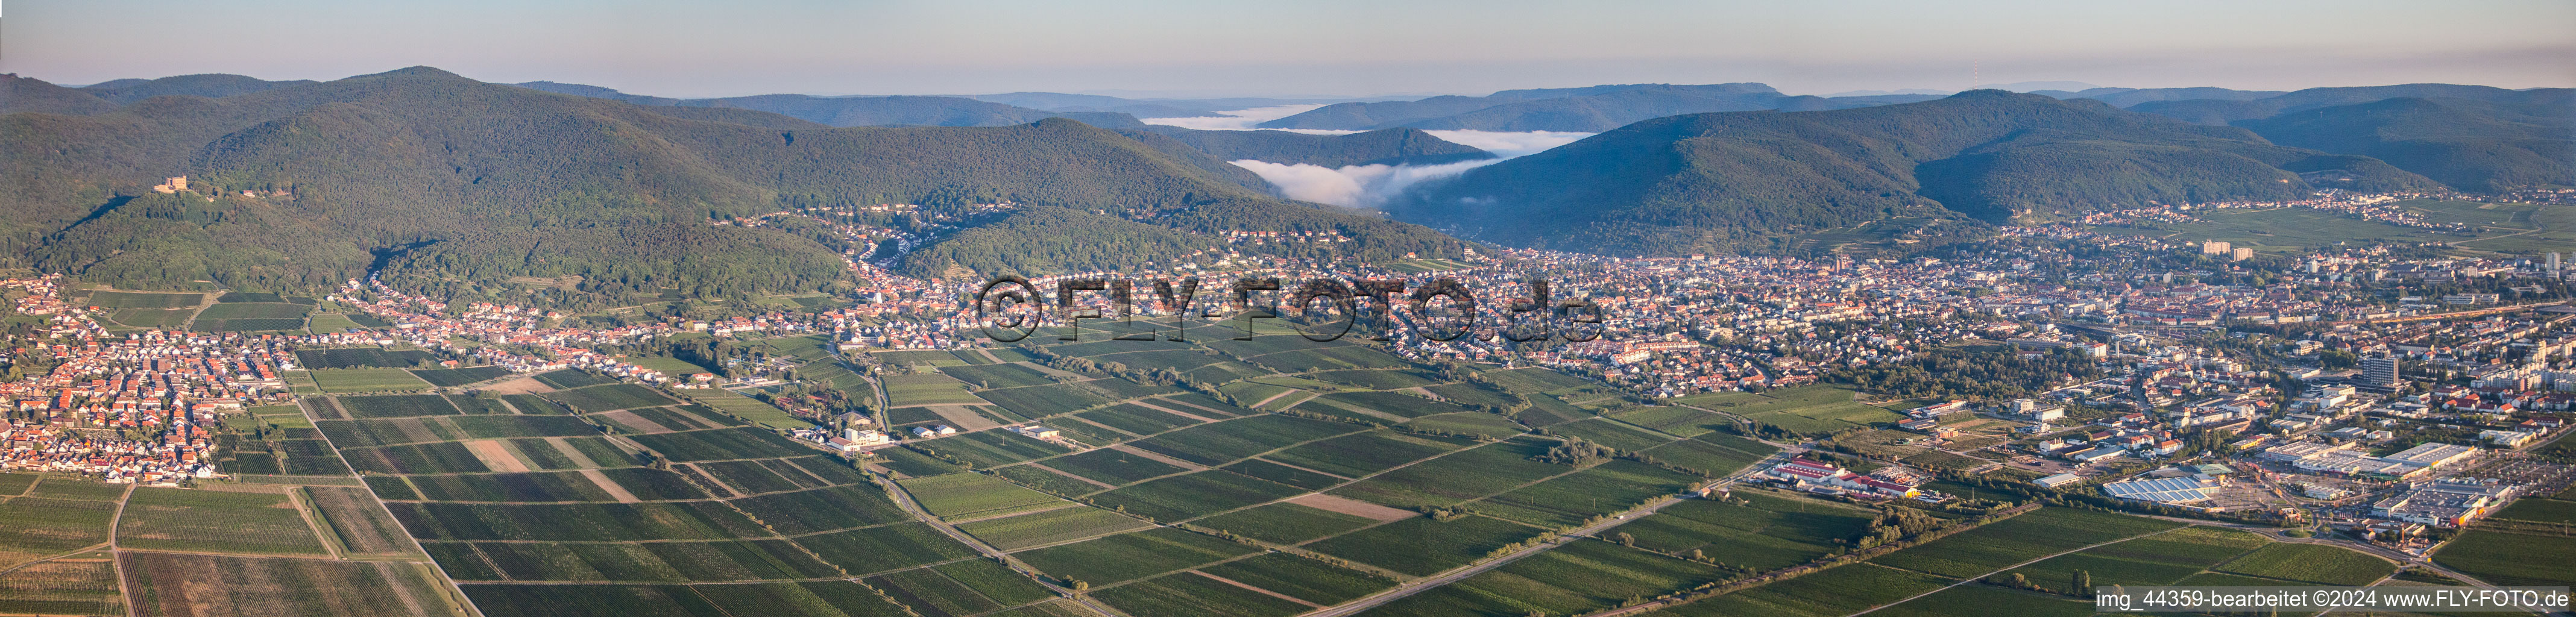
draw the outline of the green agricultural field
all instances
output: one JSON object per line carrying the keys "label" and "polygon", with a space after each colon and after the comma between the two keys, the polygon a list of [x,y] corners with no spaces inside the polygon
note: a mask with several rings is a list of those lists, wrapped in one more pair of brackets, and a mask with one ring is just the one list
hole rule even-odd
{"label": "green agricultural field", "polygon": [[1700,394],[1675,399],[1675,403],[1735,414],[1789,431],[1804,434],[1826,433],[1862,425],[1897,421],[1901,416],[1882,408],[1859,404],[1852,399],[1854,392],[1842,386],[1818,384],[1774,391],[1762,394],[1727,392]]}
{"label": "green agricultural field", "polygon": [[1162,411],[1129,403],[1123,403],[1111,407],[1077,414],[1073,416],[1100,425],[1139,435],[1150,435],[1177,428],[1198,424],[1199,421]]}
{"label": "green agricultural field", "polygon": [[1644,407],[1614,414],[1610,418],[1683,437],[1695,437],[1731,424],[1731,420],[1719,415],[1704,411],[1682,407]]}
{"label": "green agricultural field", "polygon": [[742,494],[769,493],[819,488],[827,484],[807,475],[781,460],[771,459],[696,463],[693,466]]}
{"label": "green agricultural field", "polygon": [[538,374],[531,377],[550,387],[558,389],[570,389],[598,385],[617,383],[617,380],[582,370],[569,368]]}
{"label": "green agricultural field", "polygon": [[303,487],[299,489],[328,536],[345,553],[354,555],[385,556],[418,555],[408,537],[365,487]]}
{"label": "green agricultural field", "polygon": [[[1042,464],[1063,472],[1113,485],[1124,485],[1141,480],[1185,472],[1183,468],[1115,448],[1103,448],[1045,460]],[[1098,488],[1086,486],[1085,493]]]}
{"label": "green agricultural field", "polygon": [[1132,446],[1203,465],[1218,466],[1267,451],[1299,443],[1360,431],[1363,427],[1347,424],[1272,414],[1251,416],[1190,427],[1131,442]]}
{"label": "green agricultural field", "polygon": [[2078,570],[2088,572],[2096,585],[2160,586],[2172,584],[2201,571],[2269,544],[2261,535],[2231,529],[2200,526],[2142,537],[2053,558],[2013,570],[2039,586],[2070,595],[2090,590],[2071,590],[2073,573]]}
{"label": "green agricultural field", "polygon": [[1777,449],[1754,440],[1729,434],[1711,432],[1693,439],[1675,442],[1645,450],[1646,454],[1664,462],[1700,471],[1703,475],[1720,476],[1740,470],[1777,452]]}
{"label": "green agricultural field", "polygon": [[2527,498],[2518,500],[2508,507],[2492,515],[2491,518],[2557,524],[2563,525],[2576,524],[2576,501],[2563,501],[2552,499]]}
{"label": "green agricultural field", "polygon": [[1319,471],[1351,477],[1360,477],[1453,451],[1474,444],[1470,440],[1415,435],[1386,430],[1373,430],[1297,446],[1267,455],[1268,459]]}
{"label": "green agricultural field", "polygon": [[625,360],[643,368],[660,371],[673,378],[684,378],[692,374],[710,372],[706,367],[673,357],[665,356],[651,356],[647,357],[630,357]]}
{"label": "green agricultural field", "polygon": [[835,486],[787,494],[768,494],[731,501],[735,506],[787,535],[799,535],[803,532],[827,532],[890,522],[906,522],[910,518],[884,491],[871,483],[861,486]]}
{"label": "green agricultural field", "polygon": [[732,428],[674,433],[628,436],[624,438],[650,449],[675,462],[734,459],[778,455],[782,453],[810,454],[813,449],[768,431],[744,428]]}
{"label": "green agricultural field", "polygon": [[1421,417],[1399,425],[1407,430],[1434,431],[1455,435],[1495,437],[1505,437],[1519,433],[1528,429],[1501,415],[1479,412],[1462,412]]}
{"label": "green agricultural field", "polygon": [[431,443],[362,448],[344,448],[340,452],[350,468],[365,472],[407,474],[474,473],[493,471],[464,444],[452,442]]}
{"label": "green agricultural field", "polygon": [[998,466],[1066,452],[1066,447],[1001,430],[987,430],[928,440],[916,440],[907,446],[945,454],[981,467]]}
{"label": "green agricultural field", "polygon": [[2387,560],[2348,549],[2327,545],[2282,543],[2265,546],[2212,569],[2216,571],[2329,585],[2356,586],[2367,585],[2393,574],[2398,568]]}
{"label": "green agricultural field", "polygon": [[329,393],[380,392],[399,392],[423,390],[429,388],[429,384],[405,370],[389,368],[373,368],[369,369],[331,369],[311,371],[311,375],[321,389]]}
{"label": "green agricultural field", "polygon": [[969,615],[1001,608],[1002,604],[981,594],[965,584],[930,569],[917,569],[869,577],[864,582],[887,596],[923,614],[944,615]]}
{"label": "green agricultural field", "polygon": [[742,395],[721,389],[693,389],[681,391],[682,396],[734,416],[772,428],[800,428],[812,426],[812,422],[797,418],[776,407]]}
{"label": "green agricultural field", "polygon": [[1803,617],[1841,617],[1917,595],[1938,590],[1953,582],[1939,577],[1859,562],[1700,601],[1646,613],[1649,617],[1730,617],[1744,615]]}
{"label": "green agricultural field", "polygon": [[191,308],[167,309],[133,308],[114,309],[108,317],[109,321],[121,325],[140,328],[175,329],[187,324],[188,320],[197,312]]}
{"label": "green agricultural field", "polygon": [[1082,581],[1102,585],[1140,579],[1256,552],[1260,549],[1226,540],[1175,528],[1157,528],[1073,543],[1013,553],[1014,557],[1057,579]]}
{"label": "green agricultural field", "polygon": [[1430,616],[1453,615],[1460,617],[1493,614],[1520,614],[1524,611],[1538,611],[1550,614],[1582,614],[1613,608],[1637,598],[1650,598],[1667,592],[1683,590],[1728,574],[1722,569],[1595,540],[1578,540],[1454,583],[1442,589],[1391,603],[1385,609],[1389,614]]}
{"label": "green agricultural field", "polygon": [[1573,526],[1591,517],[1620,511],[1658,497],[1678,492],[1699,478],[1632,461],[1616,460],[1471,503],[1469,509],[1491,516],[1551,528]]}
{"label": "green agricultural field", "polygon": [[621,409],[673,405],[679,402],[651,388],[639,385],[619,383],[585,387],[546,393],[540,396],[562,403],[584,413],[595,413]]}
{"label": "green agricultural field", "polygon": [[316,426],[339,447],[350,448],[456,440],[463,437],[462,432],[437,417],[364,420],[328,420],[316,422]]}
{"label": "green agricultural field", "polygon": [[730,614],[814,616],[819,617],[903,617],[911,614],[869,588],[856,583],[838,580],[791,583],[668,585],[527,585],[479,584],[463,586],[466,594],[482,609],[487,617],[629,616],[718,617]]}
{"label": "green agricultural field", "polygon": [[1012,550],[1058,543],[1125,531],[1150,526],[1144,522],[1109,511],[1086,507],[1042,511],[1004,518],[976,521],[958,525],[959,529],[1001,549]]}
{"label": "green agricultural field", "polygon": [[614,501],[613,497],[582,473],[571,471],[549,472],[414,476],[407,478],[409,488],[415,489],[419,500],[458,502],[515,502],[519,503],[597,501]]}
{"label": "green agricultural field", "polygon": [[965,366],[967,363],[946,351],[927,350],[906,350],[902,351],[882,351],[873,353],[874,357],[881,363],[892,365],[926,365],[937,367]]}
{"label": "green agricultural field", "polygon": [[118,575],[112,558],[85,556],[34,563],[0,574],[0,613],[15,614],[81,615],[119,616],[128,614],[124,605]]}
{"label": "green agricultural field", "polygon": [[375,347],[350,348],[318,349],[300,349],[295,352],[304,367],[312,369],[387,368],[407,368],[415,366],[424,361],[435,361],[436,355],[428,351],[417,349],[388,350]]}
{"label": "green agricultural field", "polygon": [[1219,468],[1233,473],[1308,490],[1320,490],[1333,487],[1349,479],[1295,468],[1261,459],[1247,459]]}
{"label": "green agricultural field", "polygon": [[435,386],[444,387],[453,387],[512,375],[507,369],[495,366],[482,366],[454,369],[418,369],[410,372]]}
{"label": "green agricultural field", "polygon": [[137,488],[125,507],[117,527],[118,545],[125,548],[256,554],[323,554],[327,552],[295,503],[285,494],[274,494],[144,487]]}
{"label": "green agricultural field", "polygon": [[2091,602],[2072,599],[2057,599],[1981,585],[1964,585],[1947,589],[1919,598],[1884,608],[1870,614],[1894,617],[1981,617],[1993,615],[2008,615],[2034,617],[2083,617],[2097,614]]}
{"label": "green agricultural field", "polygon": [[121,570],[134,600],[133,613],[145,615],[368,615],[433,617],[464,614],[465,609],[450,599],[452,594],[429,565],[404,562],[358,562],[317,559],[261,558],[142,552],[121,553]]}
{"label": "green agricultural field", "polygon": [[354,331],[362,329],[360,325],[346,315],[335,313],[321,313],[311,315],[308,319],[308,331],[317,334],[333,334]]}
{"label": "green agricultural field", "polygon": [[982,513],[1019,509],[1032,506],[1067,503],[1052,496],[1025,488],[994,477],[980,474],[950,474],[941,476],[908,479],[899,482],[923,507],[932,513],[950,519],[973,517]]}
{"label": "green agricultural field", "polygon": [[1543,454],[1547,446],[1519,441],[1506,441],[1462,450],[1427,461],[1386,472],[1375,477],[1334,490],[1333,494],[1401,508],[1424,506],[1446,506],[1506,491],[1524,484],[1575,471],[1573,467],[1532,461],[1530,457]]}
{"label": "green agricultural field", "polygon": [[1323,371],[1304,374],[1306,378],[1332,383],[1355,386],[1376,390],[1391,390],[1435,385],[1441,381],[1398,370],[1372,370],[1351,370]]}
{"label": "green agricultural field", "polygon": [[1391,418],[1396,421],[1440,414],[1475,411],[1457,405],[1399,392],[1344,392],[1326,395],[1300,404],[1299,410],[1338,415],[1366,421],[1386,421]]}
{"label": "green agricultural field", "polygon": [[1976,577],[2016,563],[2057,552],[2177,527],[2180,523],[2068,508],[2044,508],[1873,559],[1875,563],[1954,577]]}
{"label": "green agricultural field", "polygon": [[599,581],[716,582],[765,579],[808,579],[838,576],[838,571],[785,540],[770,539],[597,544],[529,543],[473,543],[473,549],[484,556],[506,579],[524,581]]}
{"label": "green agricultural field", "polygon": [[1005,605],[1015,605],[1051,599],[1056,595],[1026,575],[988,559],[971,559],[932,566],[932,570],[964,584],[979,594]]}
{"label": "green agricultural field", "polygon": [[98,291],[92,293],[85,301],[86,305],[107,308],[170,308],[193,307],[204,303],[205,295],[201,293],[169,293],[110,291]]}
{"label": "green agricultural field", "polygon": [[1323,605],[1330,605],[1355,599],[1391,587],[1395,581],[1380,576],[1333,565],[1305,556],[1287,553],[1269,553],[1201,568],[1204,572]]}
{"label": "green agricultural field", "polygon": [[1549,433],[1579,437],[1585,440],[1626,451],[1641,451],[1670,443],[1677,440],[1670,436],[1651,433],[1635,427],[1604,418],[1592,418],[1548,427]]}
{"label": "green agricultural field", "polygon": [[872,452],[878,459],[876,465],[906,477],[923,477],[962,472],[963,468],[905,448],[883,448]]}
{"label": "green agricultural field", "polygon": [[1092,596],[1134,617],[1285,617],[1309,610],[1308,606],[1189,572],[1180,572],[1093,592]]}
{"label": "green agricultural field", "polygon": [[1291,391],[1287,387],[1257,382],[1241,381],[1220,386],[1219,391],[1233,397],[1248,407],[1267,401],[1280,403],[1273,398],[1285,398],[1278,396]]}
{"label": "green agricultural field", "polygon": [[313,428],[312,421],[305,415],[300,407],[292,405],[280,405],[251,408],[245,411],[260,423],[274,425],[281,428]]}
{"label": "green agricultural field", "polygon": [[1229,532],[1265,541],[1283,544],[1298,544],[1351,531],[1375,523],[1372,519],[1334,512],[1292,503],[1276,503],[1224,514],[1195,521],[1195,526]]}
{"label": "green agricultural field", "polygon": [[1286,498],[1306,492],[1304,489],[1221,471],[1212,470],[1148,481],[1089,496],[1093,504],[1166,522],[1193,518],[1218,512]]}
{"label": "green agricultural field", "polygon": [[943,368],[939,372],[980,388],[1004,388],[1042,385],[1056,383],[1055,379],[1043,372],[1021,364],[983,364],[970,366],[958,366]]}
{"label": "green agricultural field", "polygon": [[0,526],[0,569],[9,566],[106,542],[117,504],[111,501],[81,501],[31,497],[17,497],[0,500],[0,520],[10,524]]}
{"label": "green agricultural field", "polygon": [[968,392],[964,383],[944,375],[932,373],[909,375],[890,375],[882,377],[886,387],[889,405],[897,407],[942,404],[981,404],[985,401]]}
{"label": "green agricultural field", "polygon": [[1428,575],[1480,559],[1503,546],[1537,536],[1542,530],[1489,517],[1469,516],[1441,522],[1428,517],[1409,518],[1310,543],[1306,547],[1317,552],[1416,576]]}
{"label": "green agricultural field", "polygon": [[312,308],[311,306],[282,303],[243,303],[225,302],[209,306],[198,313],[197,318],[201,321],[211,319],[223,320],[234,319],[278,319],[301,320]]}
{"label": "green agricultural field", "polygon": [[1502,385],[1514,394],[1525,394],[1590,385],[1589,381],[1546,368],[1525,368],[1482,372],[1482,376]]}
{"label": "green agricultural field", "polygon": [[2443,547],[2433,555],[2435,562],[2492,584],[2514,586],[2576,586],[2576,560],[2560,559],[2532,559],[2533,554],[2562,556],[2576,554],[2576,538],[2517,534],[2486,530],[2471,529]]}
{"label": "green agricultural field", "polygon": [[904,568],[956,558],[971,558],[975,551],[922,522],[900,522],[852,530],[796,537],[796,545],[803,545],[828,563],[861,576]]}
{"label": "green agricultural field", "polygon": [[206,306],[206,311],[199,311],[190,327],[198,332],[279,332],[283,329],[304,329],[304,314],[312,310],[312,306],[303,306],[299,303],[216,303],[216,306]]}
{"label": "green agricultural field", "polygon": [[435,395],[394,395],[390,396],[350,396],[336,397],[330,401],[353,418],[362,419],[457,415],[463,412],[445,397]]}
{"label": "green agricultural field", "polygon": [[771,533],[736,511],[714,502],[516,504],[387,502],[396,518],[415,536],[423,540],[471,541],[488,540],[585,541],[704,540],[767,536]]}
{"label": "green agricultural field", "polygon": [[1876,516],[1875,512],[1794,496],[1779,496],[1757,491],[1736,491],[1735,496],[1748,502],[1742,505],[1703,500],[1688,500],[1665,507],[1658,512],[1614,528],[1605,537],[1628,534],[1637,547],[1676,554],[1687,554],[1695,549],[1726,565],[1768,571],[1806,563],[1826,554],[1865,532]]}

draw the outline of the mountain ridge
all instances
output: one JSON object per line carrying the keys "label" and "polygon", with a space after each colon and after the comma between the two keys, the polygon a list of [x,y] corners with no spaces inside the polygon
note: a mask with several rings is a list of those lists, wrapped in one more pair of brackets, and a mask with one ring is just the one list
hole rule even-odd
{"label": "mountain ridge", "polygon": [[2311,185],[2300,174],[2339,169],[2357,179],[2346,186],[2376,189],[2434,186],[2430,181],[2370,159],[2272,145],[2246,129],[2195,125],[2124,111],[2098,101],[1972,90],[1935,101],[1815,112],[1758,111],[1677,115],[1632,124],[1549,151],[1482,167],[1389,206],[1395,217],[1506,244],[1617,254],[1667,255],[1720,250],[1779,250],[1789,235],[1876,225],[1895,219],[2000,221],[2022,216],[2052,217],[2122,204],[2195,202],[2232,198],[2285,199],[2304,194]]}

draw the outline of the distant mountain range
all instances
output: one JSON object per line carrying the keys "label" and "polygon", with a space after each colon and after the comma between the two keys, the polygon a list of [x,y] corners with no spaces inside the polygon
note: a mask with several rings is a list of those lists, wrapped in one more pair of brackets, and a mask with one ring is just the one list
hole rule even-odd
{"label": "distant mountain range", "polygon": [[[1503,244],[1627,254],[1814,250],[1808,240],[1916,240],[1978,230],[1993,222],[2055,218],[2138,204],[2293,198],[2318,188],[2499,190],[2530,186],[2576,186],[2576,100],[2568,89],[2515,90],[2435,84],[2265,92],[2209,88],[1976,91],[1954,95],[1788,96],[1762,84],[1640,84],[1500,91],[1486,96],[1338,102],[1264,125],[1363,132],[1205,131],[1139,123],[1135,114],[1197,114],[1299,102],[1289,99],[1149,100],[1053,93],[870,97],[779,95],[681,100],[561,83],[492,84],[421,67],[322,83],[205,74],[70,87],[0,74],[1,261],[130,286],[179,286],[202,280],[242,289],[315,291],[382,265],[391,279],[465,298],[524,292],[510,278],[581,276],[592,299],[678,287],[723,296],[798,290],[837,276],[775,257],[821,250],[812,238],[763,230],[699,233],[702,222],[814,204],[1018,202],[1020,211],[974,219],[899,265],[906,274],[1047,272],[1133,267],[1226,231],[1325,231],[1354,238],[1331,249],[1281,244],[1248,249],[1310,257],[1386,258],[1407,253],[1456,255],[1458,241],[1424,227],[1287,199],[1232,159],[1315,165],[1430,165],[1494,157],[1426,130],[1601,131],[1587,140],[1425,184],[1386,206],[1395,218]],[[638,244],[683,246],[710,259],[661,262],[633,253]],[[157,194],[151,184],[188,174],[197,194]]]}
{"label": "distant mountain range", "polygon": [[[327,82],[271,85],[231,96],[155,96],[120,106],[90,93],[14,76],[0,81],[0,182],[13,190],[0,193],[0,241],[19,264],[127,286],[174,287],[205,279],[237,289],[324,290],[384,262],[394,278],[471,298],[523,293],[508,277],[578,275],[615,289],[680,288],[739,294],[793,291],[815,282],[813,271],[781,267],[769,254],[810,241],[766,231],[705,235],[674,227],[807,205],[917,203],[938,206],[1005,201],[1023,204],[1018,213],[968,224],[1051,230],[1077,240],[1046,254],[994,240],[931,247],[900,266],[908,274],[935,275],[957,265],[981,273],[1047,273],[1121,267],[1167,258],[1174,237],[1202,248],[1220,246],[1219,231],[1326,232],[1354,239],[1337,245],[1275,245],[1243,250],[1320,257],[1388,258],[1408,253],[1456,255],[1459,242],[1416,226],[1278,198],[1208,171],[1233,167],[1191,148],[1154,147],[1114,131],[1058,117],[1005,127],[834,127],[745,108],[644,105],[479,82],[424,66]],[[642,238],[661,239],[707,258],[639,264],[626,248]],[[1385,141],[1389,153],[1454,150],[1404,133],[1339,140],[1346,145]],[[502,246],[544,269],[466,258],[454,250]],[[159,194],[148,187],[177,174],[190,176],[191,193]],[[1309,154],[1352,158],[1372,155],[1308,147]]]}
{"label": "distant mountain range", "polygon": [[1917,103],[1805,113],[1755,112],[1687,114],[1639,122],[1545,152],[1482,167],[1390,207],[1398,218],[1501,244],[1620,254],[1667,255],[1708,251],[1788,249],[1800,234],[1873,228],[1903,219],[1914,229],[1946,220],[2004,221],[2021,216],[2049,218],[2141,204],[2296,198],[2321,185],[2371,190],[2438,188],[2435,182],[2371,158],[2275,145],[2241,128],[2203,126],[2119,110],[2105,103],[1988,90]]}

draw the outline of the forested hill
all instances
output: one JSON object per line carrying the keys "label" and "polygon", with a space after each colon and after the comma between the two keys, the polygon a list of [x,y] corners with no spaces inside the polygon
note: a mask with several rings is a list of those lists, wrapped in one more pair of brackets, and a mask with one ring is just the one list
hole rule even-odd
{"label": "forested hill", "polygon": [[1050,112],[960,97],[922,96],[851,96],[827,97],[796,94],[780,94],[701,99],[679,99],[628,94],[604,87],[539,81],[514,84],[521,87],[563,94],[617,100],[645,106],[691,108],[723,108],[771,112],[829,126],[1005,126],[1031,123],[1049,117],[1071,118],[1099,126],[1123,128],[1144,126],[1134,116],[1113,112]]}
{"label": "forested hill", "polygon": [[2192,99],[2140,103],[2130,109],[2199,123],[2245,127],[2276,143],[2337,153],[2375,157],[2464,191],[2495,192],[2534,186],[2576,186],[2576,90],[2557,88],[2518,90],[2446,84],[2412,84],[2392,86],[2311,89],[2246,100]]}
{"label": "forested hill", "polygon": [[1904,220],[2046,218],[2152,202],[2185,203],[2235,198],[2291,199],[2313,190],[2310,178],[2356,189],[2432,188],[2433,182],[2373,159],[2273,145],[2240,128],[2200,126],[2116,109],[2103,103],[1988,90],[1917,103],[1818,112],[1748,112],[1681,115],[1644,121],[1555,149],[1481,168],[1389,207],[1398,218],[1507,244],[1625,254],[1669,255],[1734,249],[1776,250],[1803,234]]}
{"label": "forested hill", "polygon": [[1341,135],[1318,135],[1269,130],[1245,131],[1210,131],[1164,126],[1121,131],[1128,134],[1153,133],[1169,137],[1217,159],[1227,161],[1249,159],[1282,164],[1309,164],[1327,167],[1376,164],[1395,165],[1425,165],[1494,158],[1492,154],[1479,149],[1446,141],[1418,129],[1396,128]]}
{"label": "forested hill", "polygon": [[[403,250],[440,246],[513,246],[512,231],[593,229],[690,224],[805,205],[1015,202],[1028,209],[1067,208],[1115,213],[1198,235],[1215,246],[1214,231],[1329,231],[1354,238],[1333,255],[1380,259],[1412,252],[1454,256],[1458,242],[1420,227],[1279,198],[1241,186],[1116,132],[1060,118],[1007,127],[827,128],[755,111],[711,108],[679,115],[670,110],[479,82],[434,69],[417,68],[221,97],[163,96],[88,115],[31,112],[0,115],[0,182],[16,189],[0,195],[9,260],[136,288],[177,286],[200,280],[250,290],[316,290],[360,275],[378,258],[431,269],[471,260],[400,261]],[[730,235],[694,240],[710,255],[728,255],[722,245],[763,246],[751,236]],[[772,292],[813,282],[799,274],[763,278],[749,288]],[[150,189],[165,176],[190,175],[190,192],[163,195]],[[1088,263],[1136,263],[1157,256],[1119,253]],[[512,271],[479,266],[465,270],[489,279]],[[652,278],[658,286],[692,288],[687,282]]]}

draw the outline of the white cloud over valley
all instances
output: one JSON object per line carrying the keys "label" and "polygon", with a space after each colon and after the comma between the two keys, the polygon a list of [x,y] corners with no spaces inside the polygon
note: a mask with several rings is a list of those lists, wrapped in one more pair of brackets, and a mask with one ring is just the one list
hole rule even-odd
{"label": "white cloud over valley", "polygon": [[1331,168],[1310,164],[1281,164],[1248,159],[1229,162],[1250,170],[1278,188],[1288,198],[1355,208],[1375,208],[1383,205],[1407,189],[1422,182],[1454,176],[1473,168],[1496,163],[1502,159],[1489,159],[1432,165],[1357,165]]}

